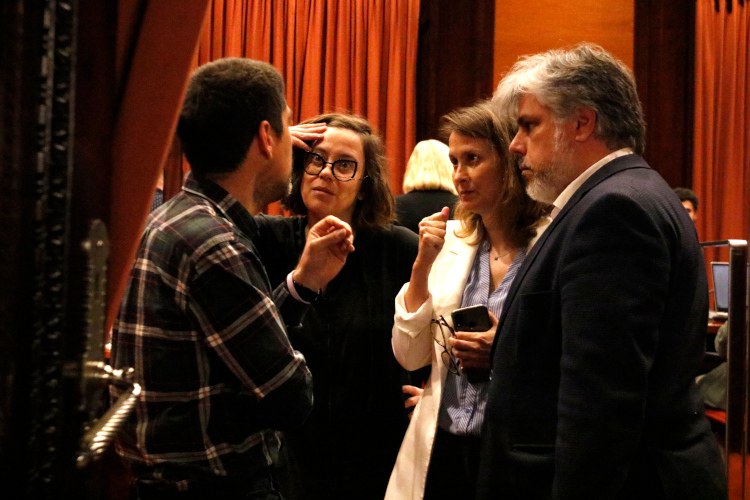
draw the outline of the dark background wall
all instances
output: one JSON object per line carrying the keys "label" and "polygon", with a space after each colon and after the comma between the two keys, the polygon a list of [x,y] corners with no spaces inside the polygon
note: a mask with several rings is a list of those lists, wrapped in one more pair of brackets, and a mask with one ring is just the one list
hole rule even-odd
{"label": "dark background wall", "polygon": [[651,166],[657,170],[672,187],[685,186],[692,188],[694,92],[694,61],[695,3],[690,1],[635,0],[634,70],[647,123],[647,141],[645,157]]}
{"label": "dark background wall", "polygon": [[495,5],[493,1],[479,0],[465,0],[460,2],[448,0],[422,0],[420,8],[420,23],[417,62],[417,141],[429,139],[439,139],[439,121],[441,116],[459,107],[471,105],[478,99],[491,97],[493,89],[493,53]]}
{"label": "dark background wall", "polygon": [[[528,6],[528,2],[509,1],[495,2],[476,0],[457,2],[450,0],[421,0],[417,77],[417,140],[438,138],[439,120],[442,115],[452,110],[491,96],[496,82],[518,56],[538,51],[539,37],[544,37],[547,45],[563,46],[582,41],[593,41],[604,46],[633,67],[648,125],[646,159],[672,187],[692,185],[692,167],[695,5],[692,1],[624,0],[605,4],[590,0],[576,0],[576,6],[556,7],[556,12],[538,12]],[[496,28],[496,19],[504,23]],[[495,53],[496,47],[500,47],[503,53]]]}

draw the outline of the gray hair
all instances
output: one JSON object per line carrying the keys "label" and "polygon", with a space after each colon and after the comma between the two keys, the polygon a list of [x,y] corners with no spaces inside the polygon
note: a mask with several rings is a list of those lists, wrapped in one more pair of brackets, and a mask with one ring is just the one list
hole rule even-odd
{"label": "gray hair", "polygon": [[597,113],[594,135],[605,142],[608,148],[614,150],[629,146],[638,154],[642,154],[645,148],[645,133],[646,125],[632,72],[621,62],[597,45],[589,44],[580,44],[568,50],[558,49],[521,58],[499,84],[492,100],[498,111],[517,116],[521,97],[526,94],[532,95],[542,104],[550,108],[553,118],[558,123],[571,116],[579,108],[591,108]]}

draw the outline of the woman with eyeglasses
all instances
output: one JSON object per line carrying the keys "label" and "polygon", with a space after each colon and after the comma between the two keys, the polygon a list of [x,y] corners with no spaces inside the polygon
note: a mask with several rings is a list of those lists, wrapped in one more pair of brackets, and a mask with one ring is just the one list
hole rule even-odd
{"label": "woman with eyeglasses", "polygon": [[354,248],[341,271],[324,290],[306,290],[295,287],[301,298],[313,303],[301,326],[288,329],[291,344],[305,356],[314,380],[314,408],[305,425],[297,430],[285,433],[288,463],[281,477],[282,491],[287,499],[382,499],[408,422],[401,386],[410,382],[409,375],[395,360],[390,343],[395,297],[404,282],[408,280],[418,247],[418,235],[395,224],[394,201],[388,186],[384,146],[366,120],[349,115],[327,114],[308,120],[305,124],[326,124],[322,139],[308,144],[309,152],[296,148],[294,152],[291,193],[283,202],[295,217],[258,216],[258,247],[272,283],[295,278],[288,274],[295,266],[304,247],[307,229],[326,216],[333,215],[350,224],[354,233]]}
{"label": "woman with eyeglasses", "polygon": [[[422,220],[419,230],[419,251],[409,281],[398,294],[392,338],[394,354],[405,369],[415,370],[431,363],[431,376],[413,415],[389,483],[386,499],[415,499],[474,498],[478,467],[480,434],[489,384],[490,351],[504,300],[513,279],[546,217],[547,208],[528,198],[517,163],[508,153],[515,126],[510,120],[501,118],[487,101],[444,115],[442,131],[448,136],[449,155],[453,168],[453,181],[460,198],[454,214],[457,220],[448,222],[448,207]],[[486,332],[463,332],[453,328],[451,314],[455,309],[484,304],[490,312],[491,326]]]}

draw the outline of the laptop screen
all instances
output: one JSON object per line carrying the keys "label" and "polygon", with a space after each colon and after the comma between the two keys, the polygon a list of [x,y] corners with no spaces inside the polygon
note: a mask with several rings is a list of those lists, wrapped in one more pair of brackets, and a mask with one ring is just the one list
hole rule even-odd
{"label": "laptop screen", "polygon": [[724,262],[711,262],[713,281],[715,310],[719,312],[727,312],[729,305],[729,264]]}

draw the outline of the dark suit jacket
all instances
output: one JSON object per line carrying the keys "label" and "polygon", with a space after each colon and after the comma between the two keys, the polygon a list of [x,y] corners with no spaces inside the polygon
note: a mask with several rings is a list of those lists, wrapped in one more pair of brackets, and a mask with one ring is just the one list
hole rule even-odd
{"label": "dark suit jacket", "polygon": [[705,267],[695,228],[667,183],[638,156],[630,155],[613,160],[594,174],[576,192],[533,247],[510,290],[495,338],[492,378],[482,436],[478,498],[633,499],[649,498],[690,499],[727,498],[724,465],[704,414],[703,405],[694,383],[697,366],[704,354],[708,305]]}

